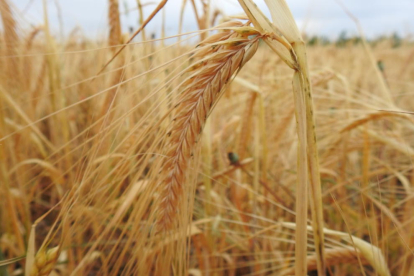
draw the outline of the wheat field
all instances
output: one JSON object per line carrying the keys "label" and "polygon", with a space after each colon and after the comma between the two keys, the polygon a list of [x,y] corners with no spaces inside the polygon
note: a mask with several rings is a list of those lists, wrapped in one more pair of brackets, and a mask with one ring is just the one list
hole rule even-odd
{"label": "wheat field", "polygon": [[91,39],[80,29],[75,29],[62,39],[48,20],[48,6],[44,0],[44,21],[35,27],[21,28],[24,17],[10,0],[0,0],[2,25],[0,45],[0,275],[44,276],[49,275],[188,275],[196,276],[283,275],[366,275],[414,275],[414,115],[413,111],[414,65],[414,45],[410,38],[389,37],[367,40],[363,36],[333,41],[301,34],[285,0],[265,0],[272,17],[268,19],[251,0],[238,0],[245,13],[230,16],[211,9],[209,0],[183,2],[196,16],[199,31],[154,37],[145,27],[141,0],[137,2],[137,16],[142,28],[126,33],[121,23],[120,2],[108,0],[106,35],[104,39]]}

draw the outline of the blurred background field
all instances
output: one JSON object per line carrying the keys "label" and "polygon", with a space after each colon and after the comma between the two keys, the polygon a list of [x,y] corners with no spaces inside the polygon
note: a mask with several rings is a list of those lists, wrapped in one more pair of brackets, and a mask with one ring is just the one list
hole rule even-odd
{"label": "blurred background field", "polygon": [[[51,252],[45,254],[44,261],[53,275],[143,275],[143,266],[155,274],[156,261],[148,261],[161,251],[160,247],[175,240],[140,241],[140,233],[150,216],[139,202],[152,200],[150,176],[163,147],[158,141],[163,134],[166,122],[162,118],[171,108],[170,94],[180,82],[180,72],[189,65],[188,54],[207,33],[196,30],[213,27],[234,14],[230,9],[217,10],[207,1],[188,1],[183,18],[182,30],[195,32],[168,39],[178,34],[180,17],[173,23],[161,19],[169,16],[169,6],[157,15],[157,21],[140,33],[102,73],[96,75],[128,39],[156,3],[143,3],[143,9],[136,8],[140,1],[93,1],[101,21],[93,28],[65,21],[67,1],[20,1],[0,0],[2,24],[0,45],[0,275],[23,275],[26,260],[41,248],[58,248],[59,257],[52,262]],[[318,24],[312,27],[313,13],[308,16],[303,8],[301,22],[310,29],[306,39],[316,115],[325,222],[325,228],[351,234],[379,248],[392,275],[413,275],[414,219],[414,113],[414,44],[410,31],[410,22],[379,30],[369,27],[367,40],[358,33],[357,25],[344,13],[354,30],[342,28],[335,34],[331,29],[318,34]],[[294,228],[285,223],[294,221],[297,145],[292,88],[292,73],[263,42],[256,54],[229,86],[208,120],[200,144],[198,173],[191,182],[195,190],[194,210],[187,254],[188,275],[289,275],[294,264]],[[369,260],[352,256],[340,256],[342,250],[353,246],[329,232],[326,237],[327,250],[332,252],[327,275],[380,275]],[[95,13],[74,0],[71,10],[82,9],[81,14]],[[309,264],[313,258],[314,247],[310,230]],[[180,15],[181,1],[171,11]],[[309,265],[310,275],[317,268]],[[36,270],[32,275],[45,275]]]}

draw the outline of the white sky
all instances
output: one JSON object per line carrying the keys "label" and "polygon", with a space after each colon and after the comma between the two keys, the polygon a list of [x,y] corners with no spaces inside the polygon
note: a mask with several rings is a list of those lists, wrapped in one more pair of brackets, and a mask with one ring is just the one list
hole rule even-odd
{"label": "white sky", "polygon": [[[414,32],[414,0],[341,0],[347,7],[360,21],[365,33],[369,37],[397,32],[403,37]],[[297,21],[300,28],[304,28],[304,22],[307,22],[305,30],[310,34],[324,35],[335,39],[341,31],[346,30],[349,35],[356,34],[356,28],[354,23],[345,13],[335,0],[286,0],[293,14]],[[62,16],[64,32],[68,33],[76,26],[80,26],[87,35],[93,37],[99,37],[105,35],[107,31],[107,0],[47,0],[49,11],[49,19],[53,29],[57,32],[59,31],[58,9],[55,3],[59,4]],[[23,11],[24,22],[34,25],[42,25],[43,15],[42,0],[10,0],[16,11]],[[168,0],[165,12],[167,36],[176,34],[178,29],[178,21],[182,0]],[[129,27],[138,28],[138,12],[136,8],[136,0],[119,0],[121,11],[130,10],[122,15],[123,30],[127,30]],[[236,0],[211,0],[213,9],[218,8],[228,15],[236,14],[242,12]],[[189,31],[197,29],[195,20],[190,3],[187,0],[184,30]],[[162,15],[160,12],[154,21],[148,28],[150,32],[157,32],[161,29]],[[151,3],[144,8],[144,12],[148,15],[160,0],[142,0],[142,3]],[[255,0],[263,11],[268,14],[266,7],[263,0]],[[27,27],[26,23],[22,23],[22,27]]]}

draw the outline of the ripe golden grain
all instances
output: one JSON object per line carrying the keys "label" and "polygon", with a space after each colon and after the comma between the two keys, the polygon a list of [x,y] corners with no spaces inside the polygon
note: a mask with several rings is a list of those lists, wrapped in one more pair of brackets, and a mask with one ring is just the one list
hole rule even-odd
{"label": "ripe golden grain", "polygon": [[[109,45],[112,46],[119,45],[121,42],[121,28],[119,12],[119,5],[118,0],[109,0],[109,8],[108,12],[109,28],[110,28],[109,35]],[[116,48],[112,48],[114,52]]]}
{"label": "ripe golden grain", "polygon": [[[205,56],[197,64],[187,70],[191,75],[181,84],[180,88],[181,93],[175,105],[174,119],[168,132],[165,155],[166,159],[162,169],[163,176],[160,184],[160,204],[158,212],[158,225],[164,229],[172,228],[183,190],[186,171],[200,135],[210,113],[220,98],[226,86],[246,62],[250,60],[257,50],[260,35],[255,29],[248,27],[240,27],[233,30],[228,30],[208,38],[201,43],[202,47],[194,57]],[[258,34],[253,38],[248,38],[243,32],[247,34]]]}
{"label": "ripe golden grain", "polygon": [[46,251],[42,249],[36,254],[35,261],[30,274],[32,276],[46,276],[50,274],[53,269],[58,257],[59,257],[59,247],[55,247]]}

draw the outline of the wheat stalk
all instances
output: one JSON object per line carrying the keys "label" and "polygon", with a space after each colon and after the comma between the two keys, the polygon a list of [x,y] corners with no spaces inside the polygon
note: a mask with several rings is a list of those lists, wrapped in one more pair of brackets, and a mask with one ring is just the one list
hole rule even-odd
{"label": "wheat stalk", "polygon": [[[229,25],[238,26],[212,36],[203,41],[200,50],[194,54],[194,57],[201,57],[200,61],[186,71],[191,74],[180,86],[181,92],[175,105],[174,118],[168,133],[165,155],[166,159],[162,169],[163,175],[160,182],[160,204],[158,212],[158,225],[164,229],[170,229],[174,221],[184,187],[186,171],[202,130],[209,115],[219,99],[226,86],[232,78],[241,68],[256,52],[260,35],[258,31],[248,26],[241,26],[240,22],[226,24]],[[249,35],[256,35],[253,39],[248,38]]]}

